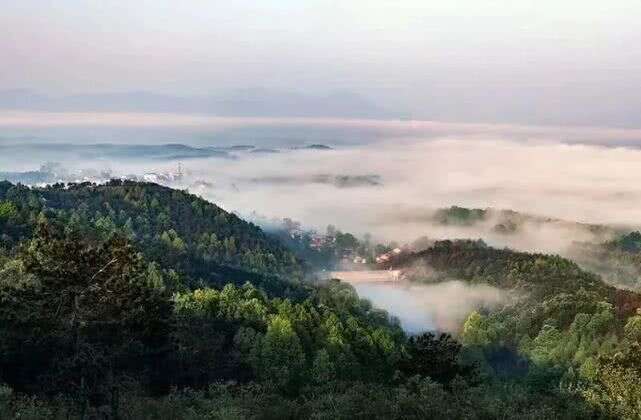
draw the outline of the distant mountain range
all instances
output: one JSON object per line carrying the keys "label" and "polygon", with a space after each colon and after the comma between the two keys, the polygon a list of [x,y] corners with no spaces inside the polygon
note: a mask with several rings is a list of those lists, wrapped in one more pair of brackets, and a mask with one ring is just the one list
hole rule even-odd
{"label": "distant mountain range", "polygon": [[66,96],[50,96],[26,89],[0,90],[0,109],[50,111],[101,111],[191,113],[203,113],[224,116],[297,117],[351,117],[370,118],[393,117],[392,115],[360,95],[347,91],[343,91],[321,96],[261,89],[249,89],[229,91],[214,95],[180,96],[162,94],[146,91],[83,94]]}

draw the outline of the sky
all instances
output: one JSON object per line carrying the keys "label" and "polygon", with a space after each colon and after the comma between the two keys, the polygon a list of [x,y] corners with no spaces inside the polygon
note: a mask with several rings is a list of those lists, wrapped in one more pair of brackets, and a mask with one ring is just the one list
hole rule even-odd
{"label": "sky", "polygon": [[245,89],[263,89],[321,95],[344,91],[360,95],[394,114],[409,118],[467,122],[483,122],[640,127],[636,114],[641,102],[641,32],[637,29],[641,6],[639,0],[574,0],[434,1],[430,0],[274,1],[186,1],[3,0],[0,16],[0,90],[23,88],[51,95],[111,92],[148,91],[176,95],[205,95]]}

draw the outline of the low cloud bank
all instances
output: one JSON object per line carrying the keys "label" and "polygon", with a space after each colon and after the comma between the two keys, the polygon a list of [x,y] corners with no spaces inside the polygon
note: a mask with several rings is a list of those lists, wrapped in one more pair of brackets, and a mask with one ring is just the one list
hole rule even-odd
{"label": "low cloud bank", "polygon": [[470,285],[460,281],[453,280],[440,283],[427,285],[423,284],[403,282],[395,283],[353,283],[354,287],[361,297],[369,299],[374,305],[387,311],[399,319],[403,328],[410,333],[418,333],[426,331],[438,331],[458,334],[467,316],[474,310],[485,308],[489,309],[494,308],[508,300],[508,293],[487,285]]}
{"label": "low cloud bank", "polygon": [[[536,145],[490,140],[474,142],[453,139],[406,143],[381,143],[317,153],[299,152],[248,160],[216,163],[216,169],[201,169],[194,165],[194,172],[218,181],[220,187],[202,193],[207,197],[219,201],[229,208],[246,213],[249,208],[268,217],[291,217],[320,230],[330,223],[359,234],[372,233],[376,239],[410,242],[422,235],[432,238],[483,237],[492,245],[547,252],[561,252],[574,241],[601,241],[604,232],[595,232],[590,226],[565,223],[561,220],[601,224],[638,225],[641,217],[638,201],[641,196],[641,151],[626,149],[606,149],[602,147],[554,144]],[[469,226],[444,225],[433,220],[434,210],[454,204],[465,207],[507,209],[543,216],[543,221],[526,221],[514,232],[507,234],[494,230],[497,222],[491,219]],[[332,185],[287,183],[264,185],[247,185],[240,177],[255,179],[279,177],[298,179],[320,172],[356,176],[366,173],[379,175],[380,185],[340,189]],[[225,184],[237,186],[238,192],[225,191]]]}
{"label": "low cloud bank", "polygon": [[[509,246],[517,249],[561,253],[574,241],[597,241],[603,239],[603,232],[596,232],[590,226],[568,224],[557,220],[637,226],[641,223],[641,150],[570,143],[604,142],[615,146],[620,140],[633,144],[641,135],[631,130],[549,128],[424,122],[388,122],[292,119],[287,121],[258,119],[219,119],[201,116],[177,122],[207,128],[209,123],[224,131],[216,133],[224,138],[226,128],[247,125],[253,127],[249,137],[237,137],[237,144],[251,144],[261,148],[277,148],[282,153],[251,153],[226,141],[230,159],[180,154],[180,158],[153,159],[135,155],[117,159],[107,154],[91,159],[67,146],[60,155],[26,146],[21,153],[18,140],[11,140],[12,147],[0,156],[0,171],[37,169],[45,160],[57,159],[68,172],[87,169],[116,176],[152,174],[148,179],[187,189],[245,217],[257,214],[267,219],[290,217],[320,231],[330,224],[357,234],[371,233],[375,240],[409,243],[421,235],[433,239],[469,237],[485,239],[492,246]],[[501,222],[491,217],[471,225],[443,224],[434,219],[435,210],[453,205],[477,208],[511,209],[519,212],[542,216],[544,221],[527,220],[508,233],[496,228]],[[313,150],[297,147],[311,142],[304,135],[321,126],[337,128],[342,126],[369,130],[367,136],[352,143],[352,131],[333,131],[325,139],[317,131],[313,140],[334,147],[326,150]],[[207,147],[223,147],[190,129],[183,132],[180,141]],[[11,119],[6,115],[0,119],[0,125],[27,124],[31,117],[21,114]],[[60,119],[62,125],[101,118],[82,114]],[[140,116],[145,124],[152,126],[165,116]],[[297,131],[277,136],[283,124],[298,127]],[[254,137],[266,123],[270,128],[269,137]],[[183,177],[161,175],[177,171],[178,161],[182,162]],[[106,124],[120,121],[120,116],[109,114]],[[94,137],[102,131],[87,131]]]}
{"label": "low cloud bank", "polygon": [[[561,142],[571,144],[597,144],[607,146],[641,147],[641,129],[591,126],[539,126],[533,125],[449,122],[422,120],[376,119],[354,118],[282,117],[243,117],[151,112],[45,112],[18,110],[0,110],[0,127],[6,130],[17,129],[23,134],[30,133],[30,129],[38,128],[73,127],[89,127],[94,135],[101,128],[143,127],[168,129],[175,128],[182,128],[201,133],[209,133],[238,128],[259,128],[264,130],[274,126],[282,131],[292,127],[299,127],[307,130],[321,128],[332,130],[358,130],[362,133],[368,133],[369,138],[419,138],[449,136],[468,137],[473,139],[484,138],[508,138],[522,141]],[[45,137],[46,133],[38,132]]]}

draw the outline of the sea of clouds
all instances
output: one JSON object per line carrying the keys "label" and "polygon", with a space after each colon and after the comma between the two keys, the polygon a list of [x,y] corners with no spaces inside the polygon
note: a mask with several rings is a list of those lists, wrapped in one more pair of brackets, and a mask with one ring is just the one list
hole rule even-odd
{"label": "sea of clouds", "polygon": [[[504,209],[578,222],[637,226],[641,218],[641,130],[580,127],[544,127],[404,121],[372,121],[364,120],[227,118],[156,114],[36,113],[0,112],[0,171],[35,169],[46,160],[61,161],[67,170],[92,169],[108,170],[114,176],[175,171],[179,159],[186,177],[171,186],[185,188],[245,217],[279,218],[290,217],[322,232],[329,223],[357,234],[371,233],[379,241],[409,242],[423,235],[433,238],[482,237],[493,245],[559,253],[573,240],[592,240],[592,231],[561,223],[523,225],[517,235],[496,235],[492,219],[474,226],[443,226],[430,217],[436,209],[453,205],[468,207]],[[98,156],[87,160],[81,149],[91,144],[106,142],[117,144],[161,144],[170,142],[200,147],[228,147],[237,144],[252,144],[264,152],[235,151],[230,158],[149,159],[144,156]],[[39,152],[40,145],[61,143],[77,145],[78,154],[68,148],[58,154],[52,148]],[[303,149],[314,142],[332,146],[332,150]]]}

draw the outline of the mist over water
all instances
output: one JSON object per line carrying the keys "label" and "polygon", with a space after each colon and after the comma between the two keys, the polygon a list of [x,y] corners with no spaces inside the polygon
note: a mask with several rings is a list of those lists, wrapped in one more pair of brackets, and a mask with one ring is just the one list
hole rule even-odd
{"label": "mist over water", "polygon": [[431,285],[405,282],[387,283],[373,283],[359,282],[351,283],[361,297],[370,300],[375,306],[385,310],[399,319],[404,330],[412,335],[428,331],[437,331],[458,334],[469,313],[480,308],[493,308],[505,301],[507,297],[504,291],[485,285],[469,285],[460,281],[453,280]]}

